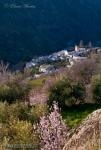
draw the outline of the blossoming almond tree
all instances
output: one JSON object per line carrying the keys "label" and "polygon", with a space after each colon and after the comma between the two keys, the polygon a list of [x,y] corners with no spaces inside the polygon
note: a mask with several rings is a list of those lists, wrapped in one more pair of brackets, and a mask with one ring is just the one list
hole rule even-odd
{"label": "blossoming almond tree", "polygon": [[63,121],[61,115],[60,116],[59,111],[57,103],[54,102],[53,106],[53,110],[52,111],[49,115],[45,117],[45,116],[40,119],[39,128],[41,143],[41,150],[61,150],[65,142],[68,128],[67,127]]}

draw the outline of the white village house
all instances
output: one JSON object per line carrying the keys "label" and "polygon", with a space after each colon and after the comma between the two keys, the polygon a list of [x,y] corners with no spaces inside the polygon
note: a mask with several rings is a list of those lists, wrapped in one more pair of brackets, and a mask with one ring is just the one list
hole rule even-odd
{"label": "white village house", "polygon": [[39,72],[42,73],[53,73],[51,72],[55,71],[55,69],[53,65],[41,65],[39,68]]}

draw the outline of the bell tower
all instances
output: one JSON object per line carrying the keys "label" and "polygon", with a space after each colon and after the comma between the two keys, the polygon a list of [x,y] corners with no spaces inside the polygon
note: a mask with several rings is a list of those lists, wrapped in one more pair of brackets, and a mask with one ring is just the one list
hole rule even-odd
{"label": "bell tower", "polygon": [[75,45],[75,51],[78,52],[79,50],[79,46]]}

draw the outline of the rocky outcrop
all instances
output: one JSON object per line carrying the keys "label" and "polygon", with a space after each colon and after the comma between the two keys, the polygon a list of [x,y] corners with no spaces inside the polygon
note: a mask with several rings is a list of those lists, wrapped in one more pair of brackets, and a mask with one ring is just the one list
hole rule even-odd
{"label": "rocky outcrop", "polygon": [[64,150],[86,150],[84,149],[88,150],[89,149],[89,150],[92,148],[87,148],[90,146],[87,146],[87,144],[89,145],[90,142],[90,144],[93,148],[94,144],[98,144],[101,149],[100,145],[101,147],[101,109],[98,110],[89,115],[83,122],[80,126],[75,129],[74,133],[70,139],[68,140],[63,149]]}

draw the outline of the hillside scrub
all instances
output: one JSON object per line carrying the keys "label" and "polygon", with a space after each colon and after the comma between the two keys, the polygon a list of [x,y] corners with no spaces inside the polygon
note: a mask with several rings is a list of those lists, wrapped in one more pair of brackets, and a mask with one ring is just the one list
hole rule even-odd
{"label": "hillside scrub", "polygon": [[92,55],[87,59],[80,62],[76,62],[72,67],[72,68],[68,70],[67,68],[67,76],[73,80],[75,82],[79,82],[85,85],[90,84],[92,76],[99,73],[100,69],[99,70],[99,66],[101,66],[100,58],[101,56],[99,56],[95,54]]}
{"label": "hillside scrub", "polygon": [[[50,146],[53,150],[55,145],[57,150],[57,147],[59,147],[59,149],[64,146],[65,141],[67,132],[67,128],[68,129],[65,124],[60,113],[59,114],[59,109],[57,105],[54,104],[54,106],[50,112],[51,113],[46,113],[48,112],[45,107],[47,107],[41,105],[29,107],[25,105],[24,104],[24,103],[9,104],[5,103],[0,103],[0,120],[1,118],[0,127],[0,142],[1,146],[3,146],[4,150],[5,150],[4,146],[7,144],[20,144],[18,145],[25,144],[30,144],[30,143],[34,146],[36,146],[36,149],[38,150],[44,146],[44,147],[44,150],[48,148],[50,148],[46,146]],[[50,139],[51,145],[48,143]],[[44,145],[43,144],[44,141],[47,144]],[[47,132],[47,128],[48,130],[50,132]],[[47,140],[47,142],[45,141],[46,138]],[[37,116],[37,120],[36,122],[36,118]],[[35,147],[33,147],[34,150]],[[26,150],[26,149],[27,148],[23,149]],[[42,112],[43,110],[43,114]],[[32,120],[33,118],[33,122]]]}
{"label": "hillside scrub", "polygon": [[94,102],[101,103],[101,74],[100,74],[93,76],[92,81],[92,88],[93,98]]}
{"label": "hillside scrub", "polygon": [[[75,131],[75,128],[77,128],[87,116],[95,110],[101,107],[101,102],[100,104],[101,96],[101,73],[99,69],[101,65],[100,61],[94,57],[94,60],[90,59],[81,63],[78,62],[78,69],[77,64],[72,67],[74,68],[69,68],[69,70],[66,68],[61,69],[60,72],[55,73],[49,76],[43,76],[36,80],[30,77],[30,70],[26,70],[21,72],[12,73],[9,71],[1,71],[0,81],[4,80],[0,84],[0,145],[7,144],[12,143],[14,144],[19,143],[27,144],[32,143],[39,147],[37,150],[41,149],[46,150],[49,148],[52,150],[56,149],[57,150],[62,150],[66,140],[68,140],[67,136],[69,132]],[[91,102],[86,100],[88,99],[87,92],[91,95]],[[28,99],[32,98],[32,104],[30,101],[26,101],[27,97]],[[6,79],[2,78],[5,72],[5,78]],[[89,69],[90,65],[92,67]],[[53,108],[53,103],[55,104]],[[88,88],[90,89],[88,92]],[[76,68],[73,70],[71,69]],[[4,150],[6,149],[3,147]],[[53,102],[56,101],[56,103]]]}
{"label": "hillside scrub", "polygon": [[41,119],[39,118],[45,115],[48,114],[49,109],[47,105],[45,104],[38,104],[31,106],[26,105],[24,102],[15,102],[12,104],[8,104],[6,101],[5,103],[1,102],[0,103],[0,123],[8,123],[10,120],[10,118],[15,118],[16,120],[20,120],[27,121],[33,123],[35,123],[39,121]]}
{"label": "hillside scrub", "polygon": [[17,100],[23,100],[27,98],[28,94],[32,87],[32,86],[28,84],[27,77],[29,77],[30,73],[30,71],[23,70],[25,71],[21,72],[13,72],[9,71],[8,64],[4,64],[2,61],[0,64],[0,101],[4,101],[2,102],[6,101],[10,103],[11,103]]}
{"label": "hillside scrub", "polygon": [[85,92],[85,88],[82,84],[78,83],[74,83],[70,80],[67,78],[65,78],[59,81],[50,89],[50,93],[48,101],[49,106],[51,106],[54,100],[57,102],[58,102],[58,104],[60,108],[64,108],[66,106],[70,106],[82,103],[84,103]]}
{"label": "hillside scrub", "polygon": [[11,83],[9,84],[0,86],[0,101],[6,101],[10,103],[11,103],[17,100],[23,100],[24,98],[25,96],[25,99],[27,94],[28,96],[29,88],[30,87],[20,85],[17,83]]}
{"label": "hillside scrub", "polygon": [[[31,123],[26,121],[20,121],[13,118],[12,119],[9,123],[10,124],[1,124],[0,131],[1,135],[0,136],[1,137],[0,140],[1,145],[0,146],[2,145],[4,147],[9,144],[9,145],[11,144],[16,145],[14,144],[19,144],[19,146],[22,145],[27,144],[27,146],[30,142],[32,145],[36,145],[34,146],[39,147],[39,139],[38,134]],[[25,150],[28,148],[24,148],[24,150]]]}
{"label": "hillside scrub", "polygon": [[[37,104],[39,105],[31,106],[26,105],[23,103],[15,103],[11,104],[5,103],[0,103],[0,142],[1,146],[12,143],[13,144],[27,144],[31,143],[37,147],[36,150],[37,150],[41,149],[39,147],[44,148],[44,150],[50,147],[54,150],[54,144],[56,148],[56,150],[60,150],[58,148],[61,150],[64,145],[66,141],[65,140],[69,138],[67,136],[70,130],[71,133],[71,127],[76,127],[81,123],[83,119],[87,117],[88,114],[99,108],[101,108],[99,105],[94,106],[96,105],[91,106],[85,105],[78,106],[78,108],[73,106],[72,107],[62,111],[62,113],[59,109],[57,104],[55,103],[54,107],[49,111],[47,105]],[[4,150],[6,149],[3,146]],[[79,119],[79,121],[76,120]]]}

